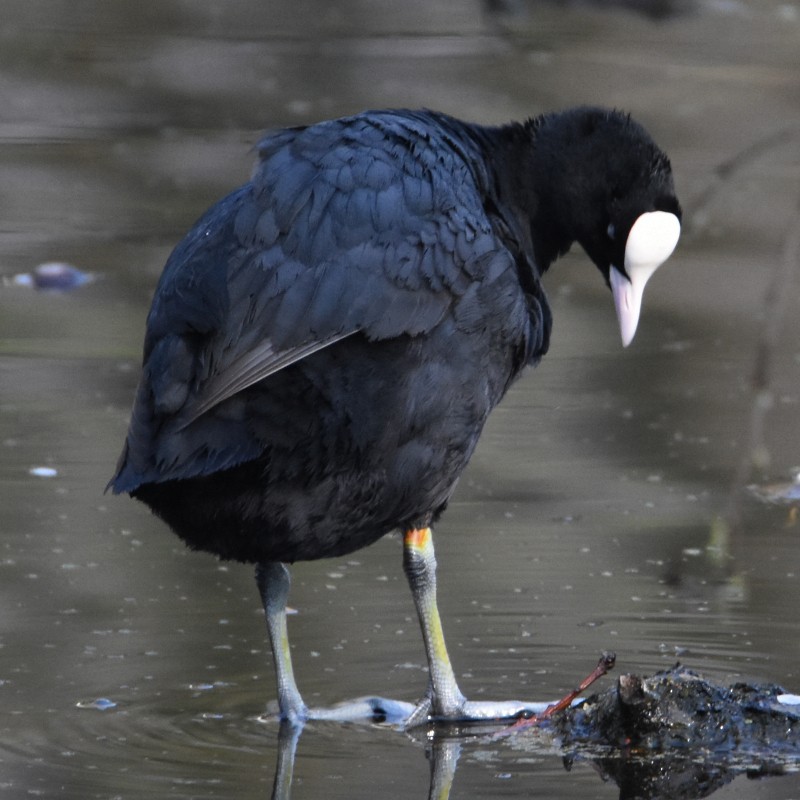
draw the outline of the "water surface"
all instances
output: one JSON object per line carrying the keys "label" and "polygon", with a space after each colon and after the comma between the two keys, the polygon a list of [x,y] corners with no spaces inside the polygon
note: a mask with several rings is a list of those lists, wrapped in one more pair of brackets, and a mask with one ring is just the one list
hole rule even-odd
{"label": "water surface", "polygon": [[[680,13],[657,19],[620,8],[531,3],[523,13],[498,18],[463,0],[429,4],[203,2],[42,4],[7,1],[0,53],[0,204],[0,273],[11,277],[49,259],[67,260],[99,278],[66,295],[0,285],[0,793],[12,797],[266,797],[271,793],[278,752],[278,727],[261,716],[273,694],[273,676],[251,570],[188,551],[136,502],[102,495],[125,435],[150,294],[169,250],[206,206],[246,178],[260,130],[381,106],[428,106],[489,123],[583,102],[625,107],[643,121],[670,154],[688,219],[680,248],[650,286],[636,343],[621,350],[610,297],[581,253],[571,254],[547,279],[556,318],[552,351],[540,368],[520,381],[495,413],[437,535],[442,614],[458,676],[470,696],[542,700],[557,697],[592,667],[601,649],[617,650],[619,670],[647,673],[681,661],[718,681],[757,677],[798,691],[800,542],[791,506],[744,499],[742,530],[725,542],[712,537],[711,522],[728,507],[731,483],[747,447],[753,358],[764,315],[763,298],[797,219],[800,153],[800,7],[790,3],[676,4]],[[352,557],[296,566],[290,624],[299,683],[310,704],[377,693],[413,701],[425,688],[424,655],[400,565],[400,540],[389,537]],[[293,797],[425,797],[430,786],[426,743],[385,726],[313,724],[297,743]],[[452,797],[617,797],[586,762],[567,770],[555,743],[535,734],[513,742],[465,738]],[[795,280],[771,362],[772,407],[765,419],[765,462],[749,476],[753,482],[785,480],[799,463],[800,333]],[[718,796],[797,798],[800,780],[792,776],[757,783],[739,778]]]}

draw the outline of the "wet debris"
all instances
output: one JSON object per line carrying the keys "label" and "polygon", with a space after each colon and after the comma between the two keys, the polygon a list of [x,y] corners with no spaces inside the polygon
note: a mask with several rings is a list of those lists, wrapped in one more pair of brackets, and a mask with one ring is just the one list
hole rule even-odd
{"label": "wet debris", "polygon": [[80,709],[88,709],[104,711],[115,708],[118,704],[116,702],[108,698],[101,697],[93,700],[84,700],[76,702],[76,707]]}
{"label": "wet debris", "polygon": [[709,752],[731,750],[756,752],[762,749],[788,748],[800,758],[800,707],[784,689],[773,684],[736,683],[730,686],[719,685],[680,665],[645,678],[632,674],[621,675],[614,686],[565,711],[558,721],[559,730],[571,740],[646,750],[701,747]]}
{"label": "wet debris", "polygon": [[28,287],[40,290],[61,291],[69,291],[94,281],[97,276],[91,273],[85,272],[70,264],[63,262],[46,262],[37,266],[29,273],[19,273],[9,277],[4,277],[3,281],[5,285]]}
{"label": "wet debris", "polygon": [[601,655],[597,665],[594,670],[573,689],[557,702],[549,704],[541,713],[522,713],[518,719],[498,736],[513,735],[525,728],[540,725],[570,706],[580,695],[600,678],[604,676],[615,667],[616,655],[613,651],[604,651]]}
{"label": "wet debris", "polygon": [[590,761],[605,779],[611,779],[619,785],[621,798],[659,798],[666,800],[706,797],[738,776],[761,777],[800,770],[800,699],[774,684],[741,682],[727,686],[719,685],[678,664],[672,669],[644,678],[632,674],[620,675],[615,685],[552,717],[551,726],[559,736],[568,768],[575,760]]}

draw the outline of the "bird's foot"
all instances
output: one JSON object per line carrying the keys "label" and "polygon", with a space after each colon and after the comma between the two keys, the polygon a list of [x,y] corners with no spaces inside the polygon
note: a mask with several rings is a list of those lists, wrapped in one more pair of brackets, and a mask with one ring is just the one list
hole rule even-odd
{"label": "bird's foot", "polygon": [[405,720],[404,727],[410,729],[424,725],[440,723],[465,724],[529,718],[542,714],[551,704],[544,702],[501,701],[464,701],[457,709],[444,713],[435,713],[430,697],[425,697]]}
{"label": "bird's foot", "polygon": [[543,702],[502,701],[465,701],[455,709],[446,713],[435,713],[431,699],[426,697],[416,705],[407,702],[381,697],[369,696],[341,702],[332,706],[294,709],[291,715],[269,714],[300,728],[308,721],[353,722],[384,722],[400,726],[407,730],[433,724],[465,724],[511,720],[529,720],[541,715],[554,704]]}
{"label": "bird's foot", "polygon": [[580,684],[558,701],[553,703],[524,703],[517,701],[503,701],[497,702],[485,701],[473,702],[462,698],[454,705],[439,712],[435,709],[430,690],[405,721],[405,728],[410,729],[424,724],[447,723],[475,723],[514,720],[514,728],[519,729],[540,723],[579,700],[580,694],[590,687],[594,682],[614,668],[616,656],[613,652],[607,651],[602,653],[596,667]]}
{"label": "bird's foot", "polygon": [[537,724],[580,700],[580,696],[598,679],[608,673],[615,665],[615,653],[604,651],[593,671],[572,690],[556,702],[488,701],[468,701],[456,688],[447,695],[447,702],[434,702],[434,694],[430,687],[421,701],[417,704],[375,696],[368,696],[342,702],[330,707],[307,708],[297,695],[292,703],[283,703],[284,712],[288,709],[289,713],[278,714],[279,718],[299,727],[311,720],[342,722],[375,721],[399,725],[408,730],[425,725],[487,723],[514,720],[514,730]]}
{"label": "bird's foot", "polygon": [[431,697],[426,695],[413,709],[404,721],[403,725],[405,729],[410,729],[433,722],[434,718],[432,707],[432,702]]}
{"label": "bird's foot", "polygon": [[386,722],[398,724],[407,719],[414,709],[413,704],[384,697],[369,696],[342,702],[330,707],[320,708],[313,708],[309,710],[309,719],[346,722],[364,720]]}
{"label": "bird's foot", "polygon": [[401,725],[413,712],[415,707],[411,703],[380,697],[370,696],[345,701],[329,707],[315,707],[309,708],[304,705],[292,708],[290,713],[268,713],[267,718],[278,719],[299,727],[310,721],[357,722],[385,722]]}

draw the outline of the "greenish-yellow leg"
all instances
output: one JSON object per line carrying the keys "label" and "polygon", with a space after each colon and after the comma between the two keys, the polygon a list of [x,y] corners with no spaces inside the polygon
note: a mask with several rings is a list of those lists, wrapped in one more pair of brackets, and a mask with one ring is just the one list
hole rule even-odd
{"label": "greenish-yellow leg", "polygon": [[445,644],[436,598],[436,564],[430,527],[406,531],[404,538],[404,568],[418,613],[429,667],[429,685],[425,699],[415,707],[401,701],[371,696],[348,701],[326,708],[308,708],[303,701],[294,678],[286,621],[286,605],[290,584],[289,569],[284,563],[274,562],[259,564],[256,569],[256,579],[262,599],[276,672],[280,718],[298,726],[310,719],[343,721],[368,718],[401,721],[409,728],[432,720],[457,721],[500,719],[514,716],[532,707],[515,701],[495,702],[472,702],[465,700],[457,684]]}
{"label": "greenish-yellow leg", "polygon": [[404,569],[418,613],[429,667],[429,685],[427,697],[415,711],[408,723],[412,725],[422,723],[429,718],[456,719],[462,717],[465,700],[457,684],[445,643],[436,597],[436,563],[431,528],[407,530],[404,536]]}
{"label": "greenish-yellow leg", "polygon": [[278,699],[281,718],[293,722],[300,722],[308,719],[308,710],[303,701],[296,684],[292,664],[286,621],[286,606],[290,585],[290,576],[288,568],[280,562],[270,562],[256,565],[256,580],[262,599],[277,677]]}

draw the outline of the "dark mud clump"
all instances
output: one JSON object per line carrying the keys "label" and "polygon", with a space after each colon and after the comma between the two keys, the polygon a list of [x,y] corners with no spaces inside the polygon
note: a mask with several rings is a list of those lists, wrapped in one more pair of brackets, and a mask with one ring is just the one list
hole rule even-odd
{"label": "dark mud clump", "polygon": [[672,669],[644,678],[629,674],[620,676],[615,685],[554,717],[551,722],[561,738],[568,766],[573,759],[591,760],[604,776],[620,785],[620,798],[704,798],[742,773],[754,778],[800,769],[800,707],[781,687],[771,684],[736,683],[727,687],[716,684],[679,665]]}

